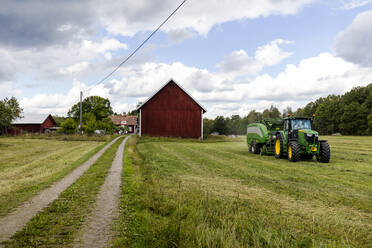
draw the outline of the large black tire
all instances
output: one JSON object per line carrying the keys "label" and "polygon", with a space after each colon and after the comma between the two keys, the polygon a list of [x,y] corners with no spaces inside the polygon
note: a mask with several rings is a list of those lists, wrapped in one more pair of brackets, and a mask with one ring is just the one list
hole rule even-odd
{"label": "large black tire", "polygon": [[260,154],[261,150],[259,146],[254,139],[251,144],[251,152],[255,154]]}
{"label": "large black tire", "polygon": [[284,157],[283,156],[283,138],[281,134],[278,134],[275,141],[274,148],[275,157],[278,158]]}
{"label": "large black tire", "polygon": [[320,162],[325,163],[329,163],[331,154],[330,147],[328,143],[324,141],[322,142],[320,142],[320,150],[318,155],[317,156],[317,161]]}
{"label": "large black tire", "polygon": [[289,142],[287,152],[288,156],[288,160],[292,162],[294,162],[299,161],[301,157],[300,153],[301,149],[300,145],[295,141],[291,141],[293,142]]}

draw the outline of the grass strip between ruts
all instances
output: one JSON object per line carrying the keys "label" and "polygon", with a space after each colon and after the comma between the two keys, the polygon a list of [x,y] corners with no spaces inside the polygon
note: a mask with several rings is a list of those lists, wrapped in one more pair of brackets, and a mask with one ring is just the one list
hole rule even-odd
{"label": "grass strip between ruts", "polygon": [[6,247],[61,247],[72,246],[74,235],[81,226],[86,218],[92,210],[96,196],[101,186],[104,182],[109,169],[111,166],[117,150],[123,138],[119,138],[112,146],[73,184],[65,191],[52,204],[37,215],[24,227],[22,231],[18,232],[9,240],[4,243]]}

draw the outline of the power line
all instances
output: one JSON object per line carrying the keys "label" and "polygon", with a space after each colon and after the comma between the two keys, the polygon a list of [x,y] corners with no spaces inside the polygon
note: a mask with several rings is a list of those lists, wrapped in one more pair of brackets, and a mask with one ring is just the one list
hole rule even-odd
{"label": "power line", "polygon": [[164,24],[178,11],[187,0],[183,0],[183,2],[167,17],[158,27],[158,28],[153,31],[138,47],[122,62],[111,72],[106,76],[98,82],[95,85],[99,84],[103,82],[113,74],[125,63],[144,45]]}

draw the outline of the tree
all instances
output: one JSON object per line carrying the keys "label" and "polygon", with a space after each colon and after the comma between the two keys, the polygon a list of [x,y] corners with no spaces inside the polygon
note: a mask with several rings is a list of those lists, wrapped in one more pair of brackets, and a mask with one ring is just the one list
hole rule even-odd
{"label": "tree", "polygon": [[54,116],[53,117],[54,121],[55,120],[57,128],[58,127],[60,127],[62,122],[63,122],[68,118],[64,117],[63,117],[56,115]]}
{"label": "tree", "polygon": [[18,101],[15,97],[11,97],[10,99],[6,98],[2,100],[0,100],[0,133],[2,134],[6,132],[6,129],[10,127],[12,122],[16,119],[22,117],[21,115],[23,110],[19,105]]}
{"label": "tree", "polygon": [[67,118],[63,123],[62,121],[60,128],[58,129],[58,133],[72,134],[76,132],[77,130],[77,123],[71,118]]}
{"label": "tree", "polygon": [[222,116],[217,116],[214,121],[213,130],[213,132],[217,132],[222,135],[226,135],[228,131],[228,127],[227,127],[225,118]]}
{"label": "tree", "polygon": [[344,112],[341,118],[341,120],[340,129],[342,133],[352,135],[361,135],[366,134],[368,126],[367,115],[368,117],[368,112],[369,112],[367,108],[359,103],[360,102],[353,101],[352,103],[345,107]]}
{"label": "tree", "polygon": [[281,117],[281,113],[280,112],[277,108],[272,105],[271,104],[270,109],[265,109],[262,114],[262,117],[265,118],[279,118]]}
{"label": "tree", "polygon": [[[107,117],[112,114],[113,114],[112,108],[109,100],[108,99],[97,96],[92,96],[85,98],[82,102],[82,110],[83,114],[90,113],[92,113],[95,117],[97,121],[99,121]],[[73,105],[71,109],[69,110],[68,115],[70,117],[77,121],[79,120],[80,116],[80,103],[76,103],[78,104]]]}
{"label": "tree", "polygon": [[138,107],[139,107],[143,104],[141,103],[143,102],[139,101],[136,106],[136,109],[128,112],[128,115],[138,116],[139,114],[138,110],[137,112]]}
{"label": "tree", "polygon": [[369,114],[367,118],[368,124],[368,134],[371,135],[372,133],[372,113],[370,114]]}
{"label": "tree", "polygon": [[204,137],[206,137],[212,133],[213,131],[213,129],[214,121],[211,119],[204,118],[203,121],[203,133]]}

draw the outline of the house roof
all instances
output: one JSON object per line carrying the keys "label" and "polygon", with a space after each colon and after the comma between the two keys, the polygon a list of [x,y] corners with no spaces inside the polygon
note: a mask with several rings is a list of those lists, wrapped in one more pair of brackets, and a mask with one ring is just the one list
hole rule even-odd
{"label": "house roof", "polygon": [[20,118],[18,118],[11,123],[13,124],[40,124],[44,123],[44,121],[51,115],[49,114],[25,114],[24,117]]}
{"label": "house roof", "polygon": [[126,121],[126,124],[124,125],[137,125],[137,116],[121,115],[117,115],[113,116],[110,116],[111,119],[115,125],[121,125],[123,121]]}
{"label": "house roof", "polygon": [[175,81],[176,80],[171,79],[166,83],[157,91],[144,102],[137,108],[137,112],[140,109],[156,95],[164,88],[170,83],[172,82],[174,83],[183,91],[201,108],[202,108],[204,114],[206,111],[206,109],[197,101],[181,86]]}

